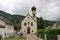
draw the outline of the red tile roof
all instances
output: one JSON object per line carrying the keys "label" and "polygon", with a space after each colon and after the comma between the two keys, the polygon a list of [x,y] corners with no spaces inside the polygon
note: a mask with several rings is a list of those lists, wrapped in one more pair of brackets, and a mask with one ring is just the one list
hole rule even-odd
{"label": "red tile roof", "polygon": [[0,28],[5,28],[5,26],[0,24]]}

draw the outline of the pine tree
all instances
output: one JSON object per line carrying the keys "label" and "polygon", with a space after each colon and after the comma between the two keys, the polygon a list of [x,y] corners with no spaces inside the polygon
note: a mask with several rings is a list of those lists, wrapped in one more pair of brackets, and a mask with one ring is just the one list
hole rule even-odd
{"label": "pine tree", "polygon": [[38,21],[38,29],[43,29],[44,27],[44,21],[42,17],[40,17]]}
{"label": "pine tree", "polygon": [[15,19],[14,24],[14,30],[18,31],[19,30],[19,26],[16,21]]}

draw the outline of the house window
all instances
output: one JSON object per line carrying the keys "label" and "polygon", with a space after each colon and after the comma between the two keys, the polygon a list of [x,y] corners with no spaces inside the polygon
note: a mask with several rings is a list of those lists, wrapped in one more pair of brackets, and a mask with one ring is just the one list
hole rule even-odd
{"label": "house window", "polygon": [[31,22],[31,26],[33,26],[33,22]]}
{"label": "house window", "polygon": [[8,25],[7,28],[8,29],[10,29]]}
{"label": "house window", "polygon": [[26,22],[25,21],[24,26],[26,26]]}
{"label": "house window", "polygon": [[11,30],[11,27],[10,28]]}

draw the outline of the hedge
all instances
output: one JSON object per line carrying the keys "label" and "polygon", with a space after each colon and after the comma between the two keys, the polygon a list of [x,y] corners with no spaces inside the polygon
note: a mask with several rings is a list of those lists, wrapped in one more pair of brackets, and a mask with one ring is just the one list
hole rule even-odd
{"label": "hedge", "polygon": [[44,34],[55,35],[59,35],[60,33],[60,29],[42,29],[38,30],[38,33]]}
{"label": "hedge", "polygon": [[37,33],[44,34],[45,29],[41,29],[37,31],[39,32]]}

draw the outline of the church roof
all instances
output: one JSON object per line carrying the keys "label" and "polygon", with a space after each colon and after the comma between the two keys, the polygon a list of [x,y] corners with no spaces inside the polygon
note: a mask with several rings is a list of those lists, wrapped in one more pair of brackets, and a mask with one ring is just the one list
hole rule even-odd
{"label": "church roof", "polygon": [[32,16],[28,13],[29,16],[35,21],[36,21]]}

